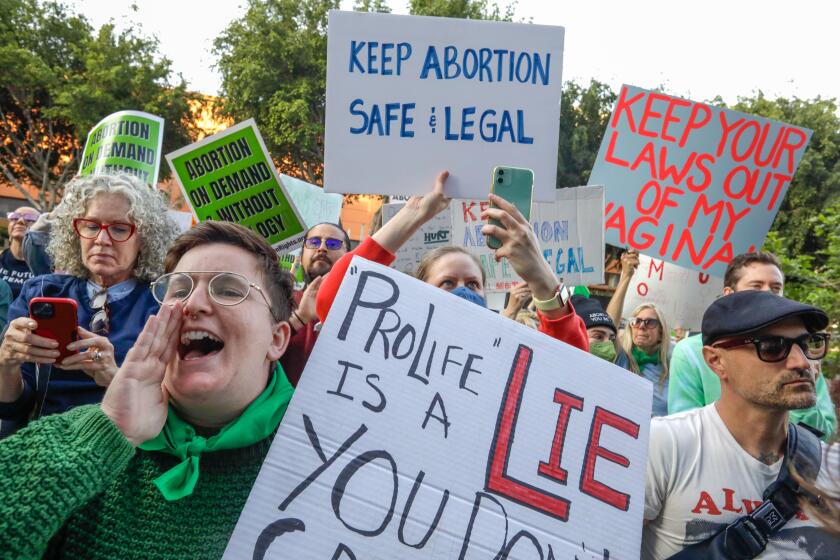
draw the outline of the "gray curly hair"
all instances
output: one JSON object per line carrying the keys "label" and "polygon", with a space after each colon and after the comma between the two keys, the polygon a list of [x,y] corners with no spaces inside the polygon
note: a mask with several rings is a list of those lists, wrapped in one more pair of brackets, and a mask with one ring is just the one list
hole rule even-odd
{"label": "gray curly hair", "polygon": [[165,254],[178,233],[177,225],[168,217],[165,196],[161,191],[151,188],[134,176],[120,174],[77,177],[66,185],[61,203],[56,209],[55,218],[47,248],[56,269],[78,277],[88,278],[91,274],[82,261],[81,246],[72,224],[73,219],[84,216],[91,201],[99,194],[118,194],[126,198],[130,206],[127,218],[136,225],[140,241],[139,255],[131,276],[142,281],[151,281],[162,274]]}

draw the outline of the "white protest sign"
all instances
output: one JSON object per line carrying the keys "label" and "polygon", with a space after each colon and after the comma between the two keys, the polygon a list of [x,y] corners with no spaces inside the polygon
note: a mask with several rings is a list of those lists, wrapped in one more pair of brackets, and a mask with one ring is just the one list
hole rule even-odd
{"label": "white protest sign", "polygon": [[641,303],[654,303],[662,312],[670,328],[680,327],[694,331],[700,331],[703,314],[707,308],[723,291],[723,279],[640,254],[638,267],[629,285],[621,317],[629,318],[632,311]]}
{"label": "white protest sign", "polygon": [[[399,250],[396,254],[396,260],[391,266],[407,274],[413,275],[423,255],[437,247],[451,244],[452,225],[451,220],[451,211],[447,209],[439,213],[433,218],[422,226]],[[389,203],[382,206],[382,213],[383,225],[389,221],[403,207],[405,203]]]}
{"label": "white protest sign", "polygon": [[528,558],[628,558],[639,556],[642,527],[652,384],[609,363],[397,271],[356,257],[352,262],[226,550],[225,559],[335,558],[382,559]]}
{"label": "white protest sign", "polygon": [[562,27],[473,20],[371,13],[330,11],[328,37],[324,187],[328,192],[398,194],[422,194],[429,191],[439,170],[450,170],[446,193],[453,198],[483,198],[489,193],[492,170],[497,164],[533,169],[535,200],[552,201],[555,189],[559,127],[564,31]]}
{"label": "white protest sign", "polygon": [[192,222],[194,216],[192,212],[186,212],[170,209],[167,210],[167,214],[177,226],[180,233],[183,233],[189,230],[192,226]]}
{"label": "white protest sign", "polygon": [[288,192],[294,204],[301,215],[307,228],[325,222],[338,223],[343,200],[343,196],[339,194],[325,193],[323,188],[281,173],[281,180]]}
{"label": "white protest sign", "polygon": [[[557,276],[569,285],[583,285],[603,282],[604,244],[604,187],[597,186],[557,189],[554,203],[533,203],[530,222],[545,258]],[[481,201],[455,200],[451,202],[453,244],[462,247],[480,259],[486,275],[485,292],[507,291],[522,281],[505,258],[496,263],[493,249],[489,248],[480,230],[485,224],[480,215],[482,210],[489,206],[489,202]]]}

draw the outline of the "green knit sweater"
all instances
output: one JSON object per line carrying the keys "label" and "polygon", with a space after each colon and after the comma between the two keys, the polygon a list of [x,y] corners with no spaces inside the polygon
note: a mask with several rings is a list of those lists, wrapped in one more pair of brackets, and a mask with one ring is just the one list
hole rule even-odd
{"label": "green knit sweater", "polygon": [[36,421],[14,436],[0,442],[0,557],[6,559],[68,558],[77,559],[216,559],[221,557],[269,448],[272,437],[245,448],[202,454],[200,465],[201,474],[193,494],[175,502],[166,501],[151,481],[179,461],[173,455],[135,450],[97,405],[88,405]]}

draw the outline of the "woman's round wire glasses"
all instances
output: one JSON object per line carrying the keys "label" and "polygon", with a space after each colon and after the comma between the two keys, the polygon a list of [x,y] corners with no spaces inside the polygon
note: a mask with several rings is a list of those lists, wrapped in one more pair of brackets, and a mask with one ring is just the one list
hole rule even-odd
{"label": "woman's round wire glasses", "polygon": [[102,230],[106,231],[110,239],[114,242],[122,242],[126,241],[132,237],[136,230],[136,225],[122,222],[116,222],[108,224],[104,224],[94,220],[83,218],[75,218],[72,222],[74,230],[79,237],[87,239],[96,239],[100,234]]}
{"label": "woman's round wire glasses", "polygon": [[780,362],[787,358],[794,344],[800,347],[806,357],[810,360],[818,360],[824,358],[827,352],[830,335],[826,333],[807,333],[795,338],[790,338],[778,335],[748,336],[713,344],[713,347],[726,349],[751,344],[755,346],[759,359],[765,362]]}
{"label": "woman's round wire glasses", "polygon": [[634,317],[629,321],[630,326],[636,328],[651,329],[659,326],[660,322],[657,318],[645,318],[645,319]]}
{"label": "woman's round wire glasses", "polygon": [[207,285],[208,294],[215,303],[224,306],[234,306],[240,304],[246,299],[253,287],[261,295],[275,321],[281,321],[275,315],[268,298],[261,287],[241,274],[224,271],[186,271],[164,274],[151,284],[153,296],[161,305],[173,305],[179,301],[184,302],[191,296],[196,284],[193,275],[206,274],[213,274]]}
{"label": "woman's round wire glasses", "polygon": [[327,237],[323,238],[317,237],[309,237],[304,242],[305,247],[312,249],[317,249],[321,247],[322,241],[326,249],[332,251],[341,249],[344,244],[343,240],[336,238]]}

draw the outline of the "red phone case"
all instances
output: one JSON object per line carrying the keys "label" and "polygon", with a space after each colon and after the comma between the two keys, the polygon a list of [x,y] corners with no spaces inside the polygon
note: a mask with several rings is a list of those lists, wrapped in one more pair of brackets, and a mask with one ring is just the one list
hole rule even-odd
{"label": "red phone case", "polygon": [[[78,320],[76,301],[68,298],[37,297],[30,300],[29,306],[30,316],[37,324],[34,334],[47,338],[53,339],[59,342],[59,350],[61,354],[55,363],[59,363],[67,357],[76,354],[76,351],[67,351],[66,346],[77,339],[77,328]],[[51,317],[37,316],[33,313],[33,308],[43,303],[52,304],[53,310]]]}

